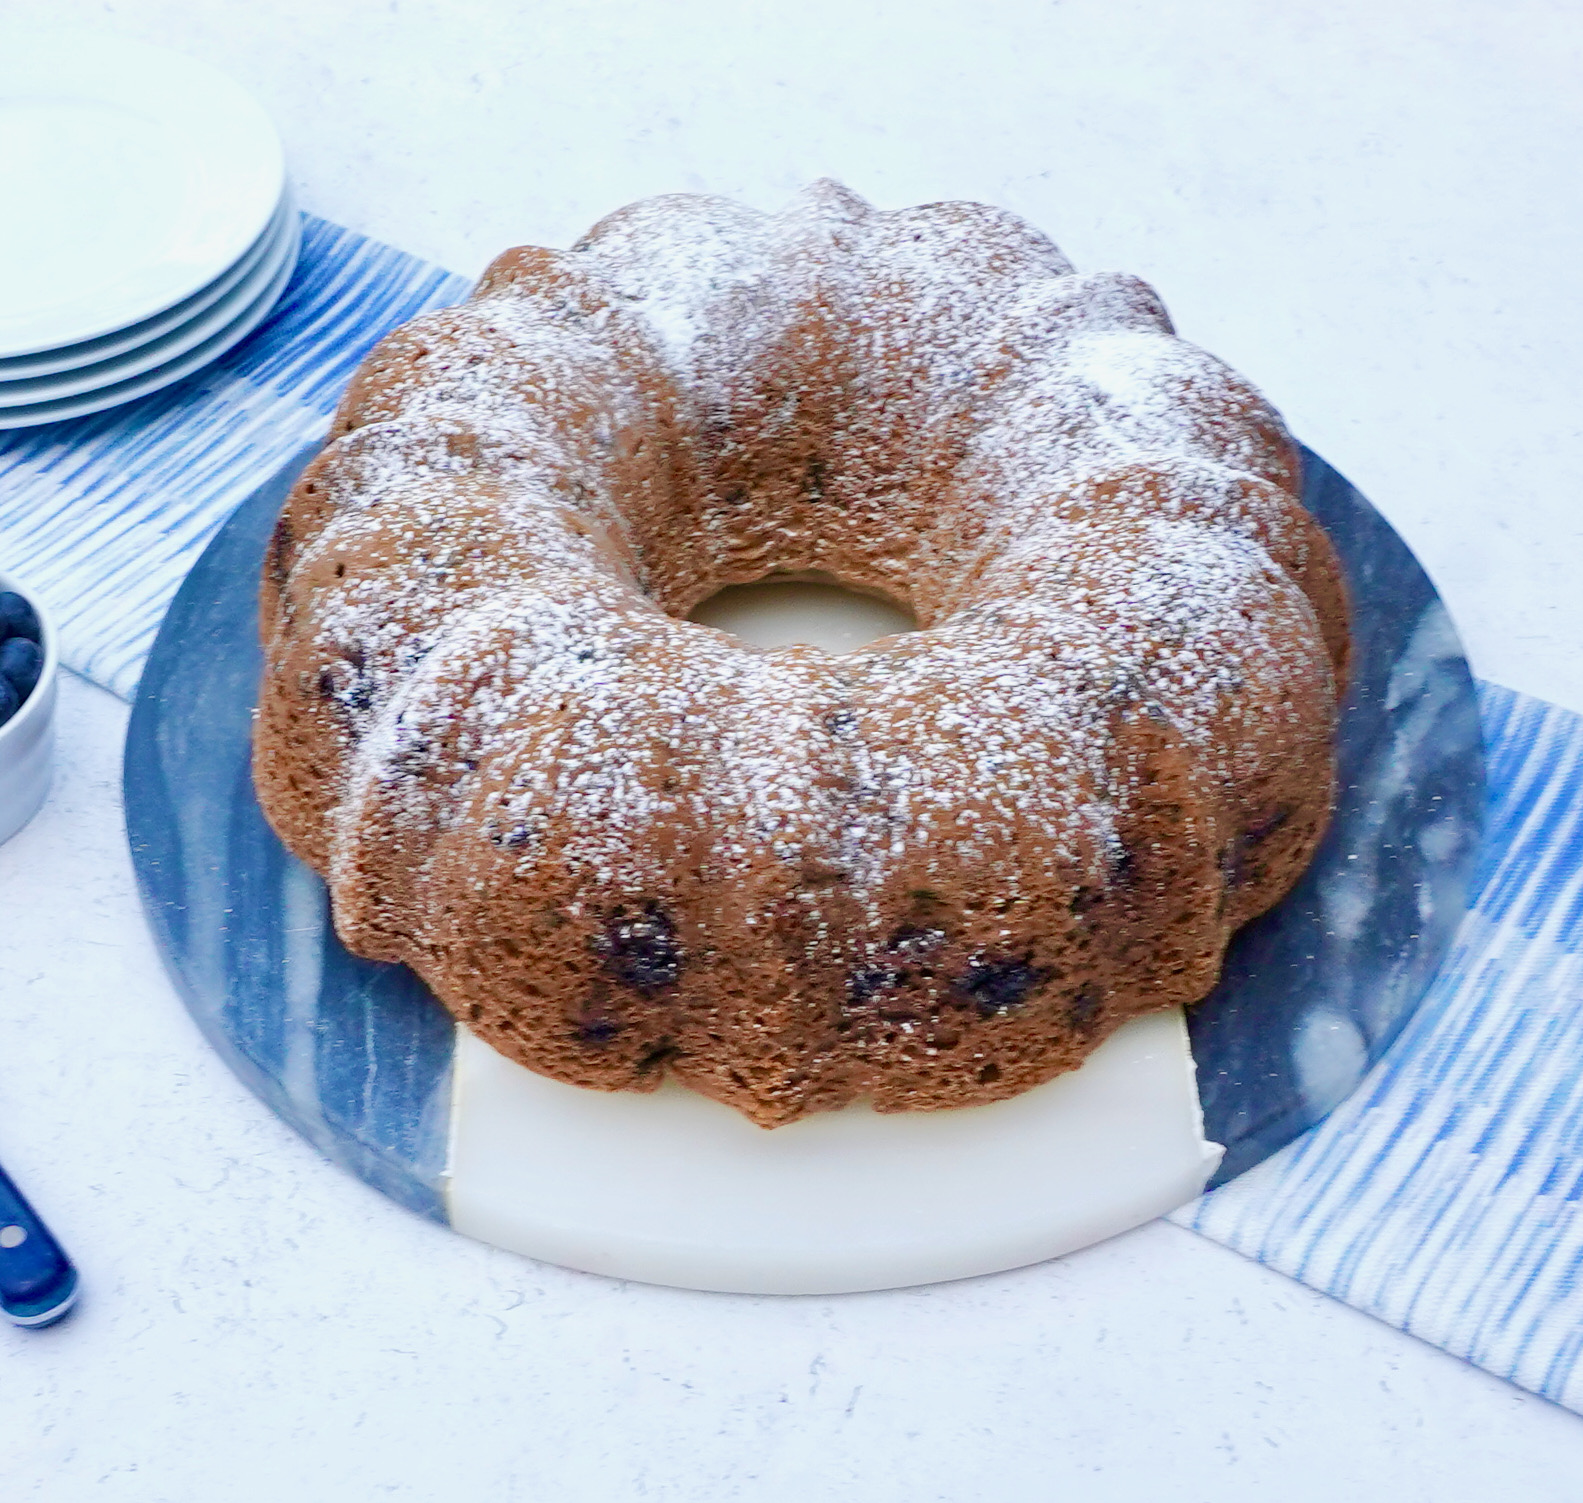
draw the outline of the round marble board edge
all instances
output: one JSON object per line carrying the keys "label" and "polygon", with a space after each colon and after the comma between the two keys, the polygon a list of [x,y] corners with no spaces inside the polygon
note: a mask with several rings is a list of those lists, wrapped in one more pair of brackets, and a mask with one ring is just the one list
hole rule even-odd
{"label": "round marble board edge", "polygon": [[[335,939],[323,883],[284,852],[253,799],[247,752],[261,659],[255,618],[258,571],[275,518],[311,447],[253,492],[217,534],[175,598],[144,672],[128,733],[124,772],[126,820],[139,885],[158,946],[195,1020],[236,1073],[274,1110],[330,1158],[405,1206],[444,1223],[454,1024],[411,972],[353,957]],[[1295,1139],[1349,1094],[1397,1035],[1426,990],[1464,913],[1483,813],[1484,765],[1473,683],[1456,634],[1425,573],[1388,524],[1336,471],[1305,449],[1305,501],[1337,546],[1354,604],[1354,667],[1340,734],[1340,792],[1333,824],[1306,877],[1284,902],[1235,936],[1218,988],[1188,1014],[1206,1136],[1227,1150],[1212,1185],[1236,1176]]]}

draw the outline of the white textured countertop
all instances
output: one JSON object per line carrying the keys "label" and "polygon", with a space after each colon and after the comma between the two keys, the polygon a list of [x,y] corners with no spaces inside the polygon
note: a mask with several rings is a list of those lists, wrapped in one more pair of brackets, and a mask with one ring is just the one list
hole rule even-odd
{"label": "white textured countertop", "polygon": [[[97,689],[67,682],[56,789],[42,816],[0,853],[0,1155],[69,1246],[85,1273],[84,1306],[58,1329],[0,1333],[0,1477],[13,1497],[207,1503],[275,1499],[780,1500],[1333,1500],[1575,1499],[1583,1469],[1583,1421],[1163,1222],[1049,1266],[930,1290],[824,1299],[723,1298],[614,1283],[491,1251],[413,1217],[321,1160],[240,1086],[198,1037],[162,973],[136,904],[116,787],[125,709]],[[228,68],[280,121],[304,207],[470,273],[508,243],[566,243],[602,213],[653,191],[708,189],[772,208],[808,179],[833,174],[882,205],[970,196],[1012,207],[1052,233],[1079,267],[1132,269],[1156,283],[1182,329],[1263,385],[1300,435],[1358,483],[1412,543],[1442,588],[1480,674],[1583,710],[1583,523],[1578,503],[1583,315],[1573,262],[1583,220],[1583,11],[1559,4],[1264,5],[805,4],[530,5],[498,0],[53,1],[49,13],[179,47]],[[35,11],[25,0],[0,0],[0,18]]]}

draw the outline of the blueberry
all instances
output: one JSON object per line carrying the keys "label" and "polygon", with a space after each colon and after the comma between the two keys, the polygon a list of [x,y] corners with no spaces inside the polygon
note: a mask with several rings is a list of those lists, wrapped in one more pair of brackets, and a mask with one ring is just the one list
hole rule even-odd
{"label": "blueberry", "polygon": [[971,998],[981,1015],[986,1017],[1009,1011],[1024,1001],[1028,993],[1045,978],[1033,967],[1021,961],[983,961],[973,963],[954,988],[958,993]]}
{"label": "blueberry", "polygon": [[606,970],[619,981],[641,992],[650,993],[676,984],[681,970],[682,950],[669,917],[656,905],[651,904],[640,917],[619,916],[609,923],[598,947],[603,955]]}
{"label": "blueberry", "polygon": [[895,970],[881,966],[871,966],[854,971],[847,977],[848,1000],[851,1004],[859,1006],[869,1003],[877,996],[895,986],[900,978]]}
{"label": "blueberry", "polygon": [[826,472],[824,462],[816,457],[810,457],[806,462],[804,482],[806,498],[813,503],[823,502],[825,495]]}
{"label": "blueberry", "polygon": [[1102,899],[1102,893],[1092,886],[1080,886],[1076,890],[1070,902],[1070,910],[1075,915],[1081,916],[1096,906]]}
{"label": "blueberry", "polygon": [[1081,986],[1073,994],[1068,1003],[1068,1018],[1073,1028],[1081,1032],[1088,1032],[1097,1020],[1102,1006],[1103,994],[1096,985],[1089,983]]}
{"label": "blueberry", "polygon": [[8,679],[0,675],[0,726],[10,720],[20,707],[21,697]]}
{"label": "blueberry", "polygon": [[363,655],[355,650],[346,657],[333,661],[322,669],[318,678],[318,690],[321,697],[338,702],[343,707],[358,711],[367,709],[372,702],[374,691],[369,675],[365,672]]}
{"label": "blueberry", "polygon": [[12,637],[22,637],[37,643],[41,638],[41,629],[37,614],[25,598],[13,591],[0,591],[0,640]]}
{"label": "blueberry", "polygon": [[1119,849],[1113,852],[1110,858],[1108,876],[1112,886],[1124,888],[1132,885],[1137,877],[1137,853],[1131,846],[1122,845]]}
{"label": "blueberry", "polygon": [[0,673],[16,690],[19,697],[25,700],[39,681],[42,672],[44,657],[42,650],[35,642],[22,637],[11,637],[0,644]]}

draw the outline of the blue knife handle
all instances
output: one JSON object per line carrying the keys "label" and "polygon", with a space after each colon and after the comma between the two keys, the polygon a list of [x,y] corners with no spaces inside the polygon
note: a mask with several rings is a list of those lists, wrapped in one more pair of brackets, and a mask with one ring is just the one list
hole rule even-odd
{"label": "blue knife handle", "polygon": [[76,1300],[78,1273],[57,1241],[8,1176],[0,1168],[0,1312],[17,1325],[33,1327],[47,1325],[63,1316]]}

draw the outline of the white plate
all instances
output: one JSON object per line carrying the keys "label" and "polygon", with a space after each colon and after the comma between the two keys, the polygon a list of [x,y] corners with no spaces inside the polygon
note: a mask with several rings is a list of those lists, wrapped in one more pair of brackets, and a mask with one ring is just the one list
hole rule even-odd
{"label": "white plate", "polygon": [[1043,1261],[1138,1226],[1197,1197],[1219,1163],[1221,1150],[1203,1139],[1194,1065],[1180,1008],[1133,1019],[1095,1050],[1082,1067],[1006,1101],[945,1111],[880,1114],[861,1104],[764,1131],[729,1108],[673,1084],[652,1093],[588,1091],[535,1075],[458,1028],[451,1096],[447,1206],[453,1228],[491,1244],[581,1270],[675,1286],[744,1293],[827,1294],[891,1288],[975,1276]]}
{"label": "white plate", "polygon": [[205,65],[165,50],[110,36],[0,32],[0,322],[0,357],[32,353],[101,336],[162,312],[221,275],[258,239],[277,208],[284,186],[284,163],[278,136],[265,112],[231,80]]}
{"label": "white plate", "polygon": [[84,367],[138,349],[192,322],[227,295],[275,251],[282,249],[287,239],[288,221],[297,212],[288,190],[263,234],[233,266],[199,291],[156,316],[97,339],[65,345],[40,354],[0,358],[0,382],[29,379]]}
{"label": "white plate", "polygon": [[277,239],[241,284],[191,321],[122,355],[54,374],[11,381],[0,374],[0,410],[37,404],[105,388],[165,365],[230,326],[241,314],[248,310],[276,279],[286,261],[295,257],[299,234],[295,223],[284,221]]}
{"label": "white plate", "polygon": [[142,375],[79,395],[12,408],[0,408],[0,430],[21,428],[88,415],[152,393],[179,380],[215,360],[254,330],[272,310],[291,277],[300,247],[300,226],[292,227],[289,254],[273,280],[252,305],[241,312],[233,322],[192,350]]}

